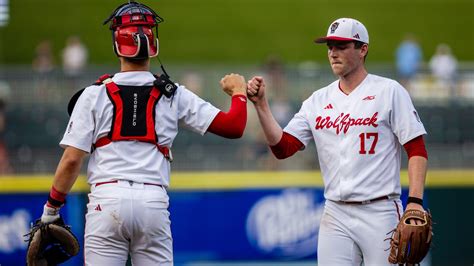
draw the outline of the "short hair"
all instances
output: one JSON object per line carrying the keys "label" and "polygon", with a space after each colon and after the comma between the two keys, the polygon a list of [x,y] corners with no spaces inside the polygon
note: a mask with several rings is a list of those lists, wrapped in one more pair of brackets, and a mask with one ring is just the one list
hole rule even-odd
{"label": "short hair", "polygon": [[[361,48],[365,43],[366,45],[366,43],[359,41],[353,41],[354,45],[354,48],[357,49],[361,49]],[[367,49],[367,53],[364,57],[364,62],[368,54],[368,50]]]}
{"label": "short hair", "polygon": [[148,63],[146,62],[150,59],[148,58],[144,58],[144,59],[142,58],[138,59],[136,58],[122,57],[124,60],[137,65],[144,65]]}
{"label": "short hair", "polygon": [[366,45],[366,43],[359,41],[353,41],[354,43],[354,48],[356,49],[360,49],[365,43]]}

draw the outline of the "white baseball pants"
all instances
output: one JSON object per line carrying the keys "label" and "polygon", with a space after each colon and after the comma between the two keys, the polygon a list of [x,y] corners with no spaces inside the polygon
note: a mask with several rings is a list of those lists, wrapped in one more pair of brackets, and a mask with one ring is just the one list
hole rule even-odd
{"label": "white baseball pants", "polygon": [[105,184],[98,186],[92,185],[86,216],[84,254],[85,265],[92,265],[125,266],[129,253],[133,265],[157,265],[164,266],[173,265],[172,240],[168,208],[169,200],[166,190],[162,186],[150,185],[122,180],[115,183]]}
{"label": "white baseball pants", "polygon": [[323,266],[343,266],[363,265],[367,266],[372,265],[391,265],[388,261],[390,242],[384,240],[392,235],[386,235],[397,226],[403,211],[400,199],[388,199],[367,204],[355,205],[336,202],[327,200],[320,226],[318,242],[318,265]]}

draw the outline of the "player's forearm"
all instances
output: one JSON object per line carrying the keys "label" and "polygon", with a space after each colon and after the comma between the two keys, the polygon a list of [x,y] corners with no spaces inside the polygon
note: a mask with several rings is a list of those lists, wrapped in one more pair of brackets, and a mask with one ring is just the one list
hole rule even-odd
{"label": "player's forearm", "polygon": [[227,138],[233,139],[242,137],[246,126],[247,118],[247,105],[246,107],[247,100],[245,95],[237,94],[232,97],[231,107],[227,113],[221,111],[214,119],[208,129],[208,131],[217,135]]}
{"label": "player's forearm", "polygon": [[70,191],[78,176],[81,168],[83,159],[86,154],[84,151],[71,147],[67,147],[64,152],[62,157],[58,165],[53,181],[53,186],[57,191],[61,193],[66,194]]}
{"label": "player's forearm", "polygon": [[427,168],[427,158],[420,156],[414,156],[409,158],[408,165],[409,189],[409,196],[418,198],[423,199],[423,196],[426,176]]}
{"label": "player's forearm", "polygon": [[265,99],[255,104],[255,106],[259,120],[265,135],[268,145],[273,146],[277,144],[281,139],[283,134],[283,130],[275,119],[271,112],[268,102]]}

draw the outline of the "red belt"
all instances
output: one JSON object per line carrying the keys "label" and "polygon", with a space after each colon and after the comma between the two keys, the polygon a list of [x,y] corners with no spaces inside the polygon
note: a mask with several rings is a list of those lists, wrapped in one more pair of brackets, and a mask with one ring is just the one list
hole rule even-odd
{"label": "red belt", "polygon": [[368,200],[364,201],[338,201],[345,204],[349,204],[360,205],[371,203],[378,201],[390,199],[390,197],[386,195],[387,196],[383,196]]}
{"label": "red belt", "polygon": [[[111,181],[99,182],[94,185],[96,187],[101,185],[114,183],[118,183],[118,180],[115,180]],[[150,185],[163,187],[162,186],[161,184],[148,183],[144,183],[144,185]],[[133,181],[132,182],[133,184]]]}

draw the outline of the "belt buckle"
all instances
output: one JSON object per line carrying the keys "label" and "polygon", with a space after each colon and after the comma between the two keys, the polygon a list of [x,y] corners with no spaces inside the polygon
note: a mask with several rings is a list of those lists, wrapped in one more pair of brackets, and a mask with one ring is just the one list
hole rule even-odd
{"label": "belt buckle", "polygon": [[368,204],[372,201],[370,200],[364,200],[366,201],[362,201],[361,204]]}

